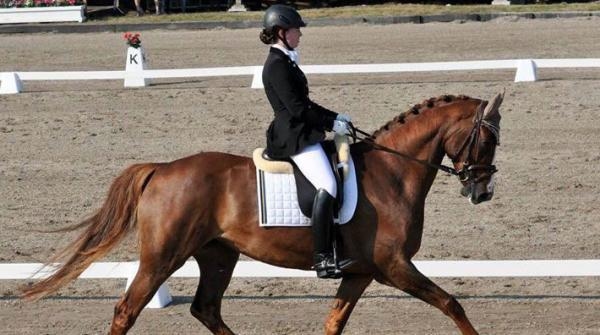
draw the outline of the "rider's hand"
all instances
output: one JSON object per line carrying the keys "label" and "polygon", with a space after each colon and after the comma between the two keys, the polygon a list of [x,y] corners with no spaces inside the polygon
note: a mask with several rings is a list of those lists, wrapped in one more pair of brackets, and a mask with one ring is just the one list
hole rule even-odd
{"label": "rider's hand", "polygon": [[332,130],[336,133],[342,135],[347,135],[351,133],[350,131],[350,127],[348,122],[339,120],[335,120],[334,122],[333,120],[333,125]]}
{"label": "rider's hand", "polygon": [[347,114],[340,113],[338,114],[337,115],[336,120],[340,121],[351,122],[351,116]]}

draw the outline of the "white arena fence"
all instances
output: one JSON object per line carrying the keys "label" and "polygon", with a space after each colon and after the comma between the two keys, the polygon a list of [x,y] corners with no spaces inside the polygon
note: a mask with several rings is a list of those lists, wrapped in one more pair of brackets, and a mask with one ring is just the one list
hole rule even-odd
{"label": "white arena fence", "polygon": [[[465,260],[461,261],[414,261],[415,266],[425,275],[429,277],[579,277],[600,276],[600,260]],[[255,261],[241,261],[237,263],[232,277],[282,277],[309,278],[316,277],[314,271],[308,271],[282,268]],[[139,265],[139,262],[100,262],[91,264],[78,278],[115,279],[127,279],[127,288],[135,276]],[[0,280],[18,280],[39,279],[47,277],[56,270],[52,267],[45,267],[40,263],[11,263],[7,264],[0,264]],[[165,282],[160,288],[146,307],[151,308],[161,308],[169,304],[172,299]],[[170,277],[183,278],[198,278],[200,274],[196,261],[188,261]]]}
{"label": "white arena fence", "polygon": [[[487,60],[444,62],[405,63],[361,64],[327,65],[302,65],[302,70],[308,74],[362,74],[420,72],[458,71],[493,70],[516,70],[514,82],[527,82],[536,81],[538,69],[545,68],[600,68],[600,58],[582,58],[580,59],[527,59]],[[124,87],[140,87],[147,86],[149,79],[172,78],[220,77],[231,76],[253,76],[251,88],[262,88],[262,66],[250,66],[174,69],[145,69],[145,62],[137,67],[129,67],[129,71],[56,71],[34,72],[0,72],[0,94],[14,94],[22,91],[24,81],[101,80],[124,80]],[[136,59],[129,58],[130,63]]]}

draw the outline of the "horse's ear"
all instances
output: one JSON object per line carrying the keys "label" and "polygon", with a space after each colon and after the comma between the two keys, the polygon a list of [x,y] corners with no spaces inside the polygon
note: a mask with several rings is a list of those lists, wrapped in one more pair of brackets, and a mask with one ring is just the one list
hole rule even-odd
{"label": "horse's ear", "polygon": [[504,92],[497,94],[487,105],[485,109],[483,118],[488,122],[498,127],[499,127],[501,117],[500,115],[499,108],[503,101],[504,96]]}
{"label": "horse's ear", "polygon": [[489,102],[485,101],[481,101],[476,110],[473,119],[473,123],[475,123],[482,119],[483,117],[484,111]]}

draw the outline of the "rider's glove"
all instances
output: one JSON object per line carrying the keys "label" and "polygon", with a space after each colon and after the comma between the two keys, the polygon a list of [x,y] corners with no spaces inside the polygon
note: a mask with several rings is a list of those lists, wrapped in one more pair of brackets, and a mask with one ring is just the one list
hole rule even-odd
{"label": "rider's glove", "polygon": [[336,120],[340,121],[351,122],[351,116],[347,114],[340,113],[338,114],[337,115]]}
{"label": "rider's glove", "polygon": [[332,130],[336,133],[342,135],[346,135],[350,134],[350,128],[348,122],[339,120],[334,120]]}

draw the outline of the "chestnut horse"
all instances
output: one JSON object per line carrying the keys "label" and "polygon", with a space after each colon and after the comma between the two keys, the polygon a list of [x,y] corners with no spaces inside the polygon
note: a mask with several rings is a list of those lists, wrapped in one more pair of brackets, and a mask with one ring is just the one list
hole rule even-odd
{"label": "chestnut horse", "polygon": [[[221,302],[240,254],[277,266],[308,270],[313,265],[311,228],[259,228],[255,168],[251,158],[216,152],[205,152],[168,163],[133,164],[114,180],[104,204],[95,214],[76,226],[65,229],[86,228],[84,232],[55,258],[65,260],[54,274],[24,289],[23,298],[36,299],[48,295],[75,278],[94,261],[105,255],[130,231],[138,230],[140,251],[139,269],[130,287],[115,307],[110,334],[126,334],[162,283],[192,256],[197,261],[201,274],[190,312],[214,334],[234,334],[221,318]],[[459,175],[463,194],[474,204],[491,199],[493,194],[494,155],[499,139],[500,106],[503,96],[499,94],[490,102],[463,96],[444,96],[427,100],[395,118],[365,139],[350,146],[357,172],[359,192],[357,209],[352,220],[339,228],[340,248],[344,255],[358,261],[355,265],[345,271],[325,326],[325,334],[340,334],[360,296],[373,280],[402,290],[438,308],[452,319],[463,334],[477,334],[460,304],[451,296],[418,271],[411,261],[421,244],[425,199],[444,156],[448,155],[455,167],[446,169]]]}

